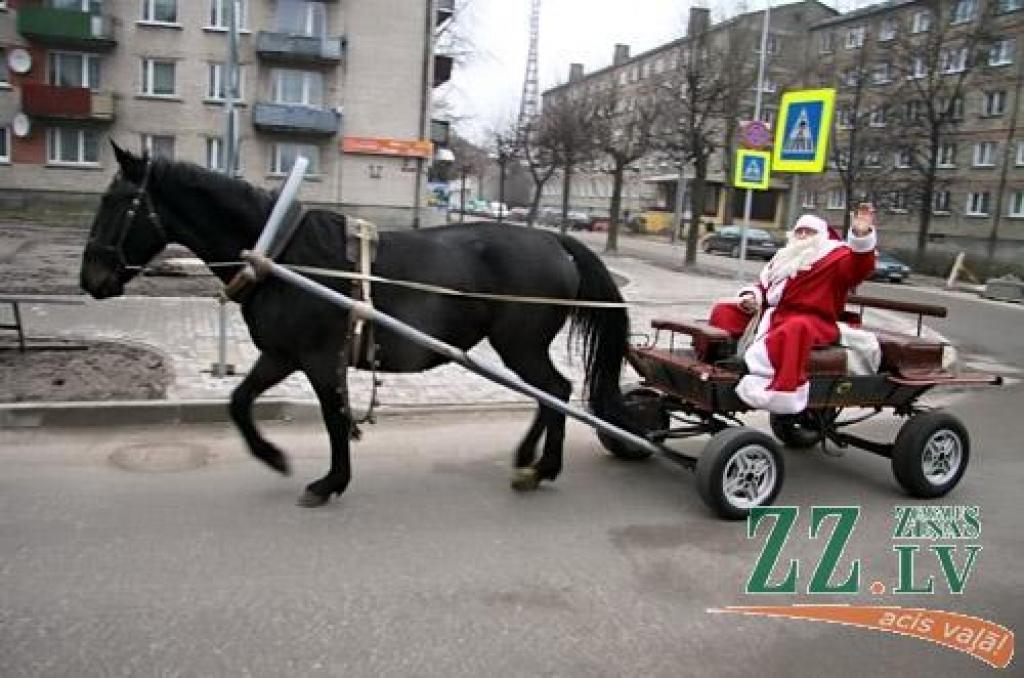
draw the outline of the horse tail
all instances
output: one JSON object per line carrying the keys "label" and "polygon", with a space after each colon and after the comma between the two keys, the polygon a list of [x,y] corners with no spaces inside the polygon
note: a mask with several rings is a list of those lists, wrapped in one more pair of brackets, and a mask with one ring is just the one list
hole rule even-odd
{"label": "horse tail", "polygon": [[[631,429],[627,419],[620,388],[621,367],[628,345],[629,321],[625,308],[575,307],[571,314],[570,343],[576,340],[581,345],[585,370],[585,385],[590,409],[598,417],[623,428]],[[622,303],[623,299],[615,282],[605,265],[588,247],[571,237],[559,236],[562,246],[573,258],[580,277],[580,285],[576,296],[577,300]]]}

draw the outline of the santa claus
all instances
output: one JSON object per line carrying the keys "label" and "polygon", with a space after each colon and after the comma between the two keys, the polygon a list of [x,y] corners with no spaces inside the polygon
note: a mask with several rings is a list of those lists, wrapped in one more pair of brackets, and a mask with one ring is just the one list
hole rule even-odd
{"label": "santa claus", "polygon": [[[827,222],[813,215],[801,216],[788,236],[788,242],[763,269],[756,285],[741,289],[737,300],[714,305],[709,322],[740,339],[738,353],[742,355],[748,371],[737,384],[736,393],[749,406],[781,414],[799,413],[807,407],[809,388],[806,368],[811,348],[840,342],[841,330],[837,321],[844,310],[848,292],[874,272],[876,238],[873,207],[865,204],[857,211],[846,243],[831,238]],[[851,331],[844,327],[843,338],[850,344],[868,341],[868,345],[858,347],[866,365],[857,371],[877,370],[879,351],[871,333]]]}

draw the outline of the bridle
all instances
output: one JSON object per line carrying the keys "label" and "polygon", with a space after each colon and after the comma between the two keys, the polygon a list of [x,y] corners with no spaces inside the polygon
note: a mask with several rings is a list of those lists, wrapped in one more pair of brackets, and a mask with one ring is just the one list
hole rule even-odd
{"label": "bridle", "polygon": [[119,276],[130,268],[124,253],[124,245],[140,207],[147,209],[146,218],[165,245],[169,243],[169,239],[147,189],[151,175],[152,163],[146,156],[143,178],[124,216],[124,222],[115,244],[109,244],[97,243],[93,237],[89,239],[88,248],[92,250],[113,255],[116,267],[115,271]]}

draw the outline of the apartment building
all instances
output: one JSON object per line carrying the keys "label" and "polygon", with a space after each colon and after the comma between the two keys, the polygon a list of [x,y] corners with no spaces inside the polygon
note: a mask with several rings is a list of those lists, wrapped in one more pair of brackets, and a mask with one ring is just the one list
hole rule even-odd
{"label": "apartment building", "polygon": [[[749,12],[716,24],[711,23],[709,10],[697,7],[689,9],[686,36],[638,55],[630,56],[628,45],[616,45],[612,65],[586,75],[581,64],[571,64],[568,82],[543,93],[545,103],[559,97],[589,96],[617,86],[626,102],[643,94],[661,81],[670,82],[680,65],[689,58],[696,36],[706,32],[708,44],[737,46],[748,53],[751,73],[756,75],[764,11]],[[760,120],[774,124],[781,92],[802,81],[805,71],[805,43],[811,26],[838,14],[834,9],[815,1],[805,1],[771,8],[765,49],[766,61]],[[624,185],[623,208],[632,214],[645,213],[650,230],[666,229],[671,222],[679,174],[676,159],[662,152],[652,152],[635,163]],[[572,181],[571,207],[606,215],[613,185],[605,162],[600,158],[583,166]],[[720,223],[727,213],[726,202],[732,196],[732,214],[743,215],[742,192],[728,192],[726,173],[729,157],[725,149],[718,149],[710,160],[704,213],[706,222]],[[756,223],[769,226],[782,224],[787,213],[788,180],[773,177],[771,188],[756,195],[752,214]],[[737,120],[753,120],[757,79],[751,78],[748,93],[738,101]],[[545,188],[543,203],[549,206],[561,205],[562,182],[552,181]],[[693,168],[686,168],[686,184],[693,175]]]}
{"label": "apartment building", "polygon": [[[0,206],[16,207],[43,201],[89,204],[103,191],[117,167],[108,140],[132,149],[225,171],[230,0],[0,0]],[[437,147],[431,141],[446,141],[446,125],[430,119],[432,89],[450,77],[451,59],[433,53],[436,28],[451,17],[452,0],[237,0],[239,94],[233,103],[238,151],[235,174],[259,186],[276,187],[300,153],[311,160],[301,197],[306,203],[331,206],[395,227],[419,225],[426,216],[426,169]]]}
{"label": "apartment building", "polygon": [[[1024,101],[1021,90],[1024,79],[1024,0],[944,0],[938,3],[905,0],[876,5],[819,23],[810,30],[807,62],[819,64],[810,81],[837,88],[837,122],[829,172],[802,181],[798,192],[802,210],[813,211],[833,223],[841,223],[850,203],[867,198],[881,205],[885,248],[910,254],[916,248],[921,210],[931,212],[926,244],[935,271],[948,270],[948,261],[959,252],[967,253],[969,262],[986,262],[990,248],[995,252],[996,268],[1024,269]],[[914,140],[914,132],[929,131],[928,123],[912,124],[911,116],[927,118],[925,97],[940,110],[949,105],[950,121],[938,127],[936,162],[930,164],[927,145]],[[933,164],[936,183],[930,204],[921,205],[922,172]],[[841,170],[856,178],[852,197],[844,189]]]}

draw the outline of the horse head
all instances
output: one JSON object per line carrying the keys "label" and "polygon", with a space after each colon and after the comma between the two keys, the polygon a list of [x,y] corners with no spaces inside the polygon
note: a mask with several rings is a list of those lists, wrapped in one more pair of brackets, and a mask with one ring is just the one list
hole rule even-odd
{"label": "horse head", "polygon": [[81,287],[95,298],[101,299],[121,295],[126,283],[160,252],[169,241],[149,191],[154,164],[145,153],[141,158],[111,143],[120,169],[101,198],[101,204],[91,226],[87,244],[83,255],[80,277]]}

